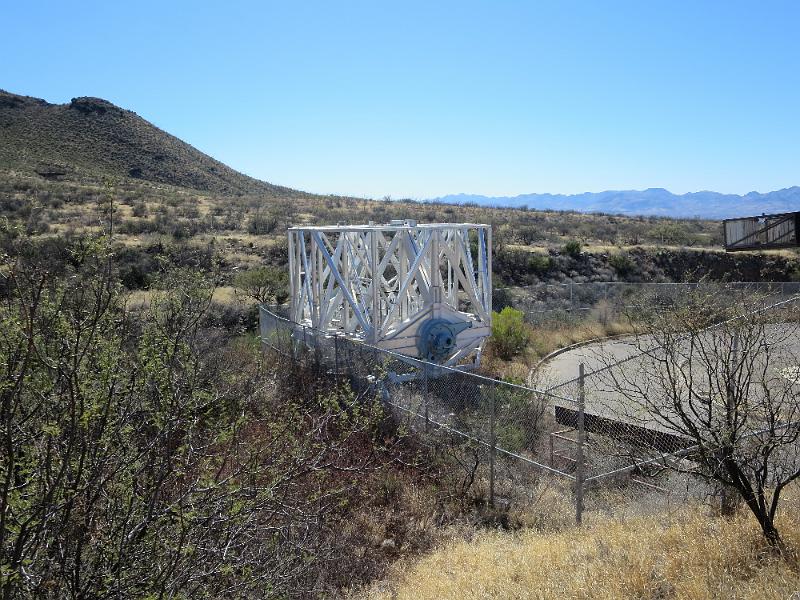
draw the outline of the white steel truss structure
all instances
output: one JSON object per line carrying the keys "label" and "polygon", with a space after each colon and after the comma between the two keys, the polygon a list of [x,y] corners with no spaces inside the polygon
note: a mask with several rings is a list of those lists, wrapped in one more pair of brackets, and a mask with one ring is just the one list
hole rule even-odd
{"label": "white steel truss structure", "polygon": [[288,230],[291,308],[290,320],[319,330],[340,334],[407,355],[448,365],[478,365],[485,340],[490,335],[492,298],[491,267],[491,227],[483,224],[418,224],[413,221],[394,221],[384,225],[293,227]]}

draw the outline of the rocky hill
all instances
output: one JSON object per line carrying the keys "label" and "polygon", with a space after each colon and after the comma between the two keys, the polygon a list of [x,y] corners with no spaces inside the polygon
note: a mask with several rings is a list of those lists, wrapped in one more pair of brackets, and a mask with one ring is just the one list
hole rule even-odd
{"label": "rocky hill", "polygon": [[155,126],[131,111],[123,109],[103,99],[87,97],[75,98],[68,104],[52,104],[40,99],[0,91],[0,168],[36,173],[48,179],[77,179],[101,176],[136,179],[225,195],[255,194],[290,195],[292,190],[269,184],[241,174]]}

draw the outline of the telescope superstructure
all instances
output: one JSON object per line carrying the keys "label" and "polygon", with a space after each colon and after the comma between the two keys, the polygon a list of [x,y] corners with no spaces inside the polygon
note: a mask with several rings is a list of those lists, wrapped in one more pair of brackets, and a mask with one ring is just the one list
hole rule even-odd
{"label": "telescope superstructure", "polygon": [[396,220],[386,224],[291,227],[288,231],[290,282],[290,317],[292,321],[325,332],[342,335],[409,356],[446,365],[473,366],[478,365],[485,341],[491,332],[491,226],[484,224],[458,223],[419,224],[411,220]]}

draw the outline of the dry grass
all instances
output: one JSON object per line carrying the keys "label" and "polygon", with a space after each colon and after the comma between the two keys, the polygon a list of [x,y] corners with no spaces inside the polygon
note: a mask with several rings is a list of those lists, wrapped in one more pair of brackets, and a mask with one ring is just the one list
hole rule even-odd
{"label": "dry grass", "polygon": [[[154,297],[163,295],[163,290],[134,290],[127,293],[127,301],[129,306],[136,307],[148,306]],[[233,305],[239,303],[240,299],[237,296],[237,288],[230,286],[219,286],[213,290],[212,300],[223,305]]]}
{"label": "dry grass", "polygon": [[543,357],[556,350],[576,344],[593,340],[632,333],[633,329],[631,323],[612,321],[605,323],[598,321],[587,321],[576,325],[557,325],[538,327],[534,327],[531,339],[534,351],[539,358]]}
{"label": "dry grass", "polygon": [[588,320],[576,323],[550,323],[539,325],[526,325],[529,331],[529,344],[523,353],[508,361],[499,358],[490,343],[484,356],[484,370],[489,373],[503,377],[525,380],[531,369],[538,364],[540,360],[552,352],[575,344],[633,333],[633,324],[625,321],[604,321],[603,306],[598,306]]}
{"label": "dry grass", "polygon": [[[372,587],[363,597],[372,599],[555,598],[655,598],[698,599],[729,598],[788,599],[800,589],[800,574],[796,561],[778,559],[766,552],[759,532],[751,515],[743,513],[730,522],[709,516],[702,507],[690,507],[668,517],[641,517],[627,521],[598,517],[580,530],[575,528],[553,533],[540,533],[529,530],[516,534],[486,533],[471,541],[455,541],[416,562],[397,567],[391,578]],[[780,524],[786,541],[796,549],[800,546],[800,509],[796,498],[787,498]]]}

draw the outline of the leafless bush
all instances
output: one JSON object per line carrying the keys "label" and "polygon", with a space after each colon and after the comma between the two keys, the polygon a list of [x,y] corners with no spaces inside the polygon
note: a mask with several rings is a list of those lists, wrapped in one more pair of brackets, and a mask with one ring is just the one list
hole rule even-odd
{"label": "leafless bush", "polygon": [[[597,391],[604,402],[596,408],[622,422],[674,436],[686,449],[676,457],[660,459],[658,464],[722,484],[728,493],[738,495],[757,519],[766,539],[778,550],[784,547],[774,521],[783,489],[800,476],[800,453],[797,445],[800,434],[800,381],[797,377],[799,326],[792,322],[775,322],[763,297],[737,294],[723,286],[700,286],[669,304],[637,315],[634,343],[641,356],[616,366],[609,356],[608,368],[597,374]],[[654,457],[653,441],[628,439],[626,447],[639,461]]]}

